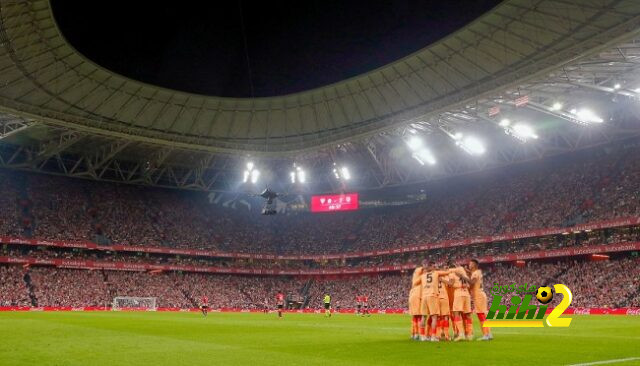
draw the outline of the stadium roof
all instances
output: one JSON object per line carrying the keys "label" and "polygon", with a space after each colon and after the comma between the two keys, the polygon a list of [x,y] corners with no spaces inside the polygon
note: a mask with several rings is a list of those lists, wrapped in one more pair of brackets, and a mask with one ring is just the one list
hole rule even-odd
{"label": "stadium roof", "polygon": [[[269,163],[274,171],[301,160],[314,169],[327,169],[332,163],[349,161],[360,169],[360,185],[367,188],[408,183],[550,155],[638,134],[637,117],[625,118],[635,110],[625,106],[636,101],[640,81],[636,71],[639,62],[640,2],[632,0],[507,0],[457,32],[413,54],[378,69],[338,83],[290,95],[264,98],[227,98],[189,94],[142,83],[108,71],[79,54],[62,36],[47,0],[25,1],[0,0],[0,139],[0,166],[128,182],[201,189],[230,190],[240,174],[238,164],[248,156]],[[403,136],[413,133],[424,136],[442,164],[431,170],[417,171],[403,159]],[[557,100],[577,108],[584,102],[595,103],[602,115],[615,116],[604,128],[583,128],[568,112],[550,107]],[[543,129],[535,142],[523,144],[504,134],[496,120],[503,117],[533,121],[548,118],[535,126]],[[463,130],[491,140],[488,155],[481,160],[466,159],[451,142],[450,135]],[[519,97],[527,97],[526,104],[515,103]],[[326,185],[339,188],[327,178]]]}

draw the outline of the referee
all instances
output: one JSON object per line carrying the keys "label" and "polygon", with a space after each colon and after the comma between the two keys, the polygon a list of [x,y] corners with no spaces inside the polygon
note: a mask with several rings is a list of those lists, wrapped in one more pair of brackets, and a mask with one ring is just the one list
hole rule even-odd
{"label": "referee", "polygon": [[325,293],[323,300],[325,311],[325,317],[331,317],[331,296],[327,293],[326,295]]}

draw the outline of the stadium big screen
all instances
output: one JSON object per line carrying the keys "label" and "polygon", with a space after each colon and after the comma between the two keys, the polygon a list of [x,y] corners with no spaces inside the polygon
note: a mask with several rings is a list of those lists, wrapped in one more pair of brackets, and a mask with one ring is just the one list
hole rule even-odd
{"label": "stadium big screen", "polygon": [[358,210],[359,206],[359,198],[358,193],[345,193],[347,194],[331,195],[313,195],[311,198],[311,212],[317,213],[324,212],[349,211]]}

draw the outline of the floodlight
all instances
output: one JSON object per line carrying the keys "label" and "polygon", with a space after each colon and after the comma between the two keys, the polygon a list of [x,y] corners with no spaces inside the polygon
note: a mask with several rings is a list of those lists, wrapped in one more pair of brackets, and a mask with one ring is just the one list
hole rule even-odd
{"label": "floodlight", "polygon": [[260,174],[259,170],[255,170],[255,169],[251,171],[251,183],[257,183]]}
{"label": "floodlight", "polygon": [[523,141],[525,141],[531,138],[536,139],[538,138],[538,136],[533,129],[533,128],[528,125],[519,123],[513,126],[512,129],[514,136],[522,140]]}
{"label": "floodlight", "polygon": [[572,112],[577,118],[579,120],[586,123],[602,123],[604,120],[598,116],[592,111],[588,109],[584,108],[577,110],[573,109]]}
{"label": "floodlight", "polygon": [[480,155],[484,154],[486,150],[484,146],[481,141],[477,138],[473,136],[468,136],[463,139],[457,143],[460,147],[468,153],[472,155]]}
{"label": "floodlight", "polygon": [[423,144],[423,143],[422,139],[416,136],[412,136],[407,142],[408,147],[412,150],[415,151],[421,148]]}
{"label": "floodlight", "polygon": [[346,166],[343,166],[340,171],[341,175],[341,177],[345,179],[346,180],[350,180],[351,178],[351,176],[349,170]]}
{"label": "floodlight", "polygon": [[430,165],[435,165],[436,163],[435,157],[433,155],[428,149],[424,148],[412,154],[412,157],[418,161],[421,165],[425,165],[426,162]]}

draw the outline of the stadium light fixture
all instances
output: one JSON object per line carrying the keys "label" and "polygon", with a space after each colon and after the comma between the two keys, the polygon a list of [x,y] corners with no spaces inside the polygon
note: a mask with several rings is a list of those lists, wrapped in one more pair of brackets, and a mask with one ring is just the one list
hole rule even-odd
{"label": "stadium light fixture", "polygon": [[589,124],[590,123],[602,123],[604,120],[598,116],[592,111],[588,109],[584,108],[579,109],[573,108],[570,112],[574,115],[577,120],[583,123]]}
{"label": "stadium light fixture", "polygon": [[256,168],[255,170],[255,164],[251,161],[246,164],[246,170],[244,171],[243,178],[243,183],[246,183],[250,181],[250,182],[255,184],[258,180],[260,173]]}
{"label": "stadium light fixture", "polygon": [[436,164],[436,160],[432,153],[428,150],[428,149],[425,148],[413,153],[412,156],[415,159],[422,165],[425,165],[425,163],[430,165],[434,165]]}
{"label": "stadium light fixture", "polygon": [[340,174],[342,178],[346,180],[350,180],[351,179],[351,175],[349,169],[345,166],[343,166],[340,171]]}
{"label": "stadium light fixture", "polygon": [[614,83],[613,89],[616,90],[620,89],[621,88],[621,84],[620,83],[616,83],[615,85]]}
{"label": "stadium light fixture", "polygon": [[485,153],[486,149],[483,144],[481,140],[473,136],[466,136],[461,132],[453,132],[440,126],[440,128],[443,132],[454,140],[455,144],[466,152],[471,155],[481,155]]}
{"label": "stadium light fixture", "polygon": [[251,183],[255,184],[255,182],[256,184],[260,175],[260,171],[256,169],[255,169],[251,171]]}
{"label": "stadium light fixture", "polygon": [[466,137],[462,137],[456,141],[456,145],[460,146],[466,152],[471,155],[480,155],[485,154],[486,150],[482,142],[477,138],[473,136],[468,136]]}
{"label": "stadium light fixture", "polygon": [[411,136],[406,142],[408,146],[412,152],[411,156],[416,160],[422,165],[424,165],[427,163],[430,165],[435,165],[436,161],[432,153],[424,146],[424,142],[420,137],[416,136]]}
{"label": "stadium light fixture", "polygon": [[499,122],[499,125],[502,127],[508,127],[510,124],[511,123],[509,119],[505,118],[503,119]]}
{"label": "stadium light fixture", "polygon": [[554,102],[551,108],[552,111],[557,111],[561,110],[563,106],[562,103],[558,102]]}
{"label": "stadium light fixture", "polygon": [[422,148],[423,144],[423,142],[421,138],[417,136],[412,136],[412,137],[408,139],[406,143],[407,143],[408,146],[412,151],[416,151]]}
{"label": "stadium light fixture", "polygon": [[526,124],[518,123],[520,124],[515,124],[511,129],[512,135],[523,142],[525,142],[530,139],[538,139],[538,135],[537,135],[532,127]]}
{"label": "stadium light fixture", "polygon": [[334,161],[333,165],[334,165],[332,172],[336,179],[341,180],[339,179],[350,180],[351,178],[351,174],[347,166],[338,166]]}
{"label": "stadium light fixture", "polygon": [[291,183],[297,183],[295,182],[301,183],[305,183],[306,181],[306,174],[304,170],[299,166],[294,165],[294,170],[290,172]]}

